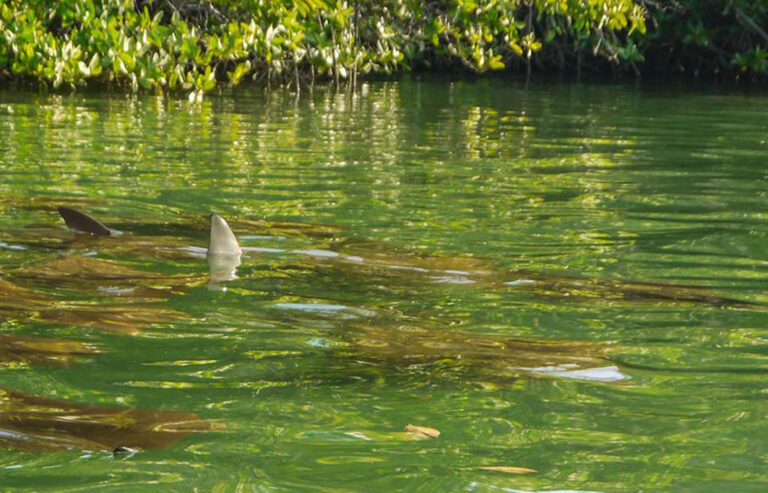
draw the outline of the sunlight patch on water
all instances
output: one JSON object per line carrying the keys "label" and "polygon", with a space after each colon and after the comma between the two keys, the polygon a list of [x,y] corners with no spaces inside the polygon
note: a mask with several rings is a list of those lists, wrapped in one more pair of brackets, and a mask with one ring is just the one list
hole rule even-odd
{"label": "sunlight patch on water", "polygon": [[628,379],[629,377],[623,374],[617,366],[611,366],[595,368],[577,369],[571,369],[573,365],[561,365],[557,366],[540,367],[532,369],[530,373],[581,380],[586,380],[598,382],[616,382]]}

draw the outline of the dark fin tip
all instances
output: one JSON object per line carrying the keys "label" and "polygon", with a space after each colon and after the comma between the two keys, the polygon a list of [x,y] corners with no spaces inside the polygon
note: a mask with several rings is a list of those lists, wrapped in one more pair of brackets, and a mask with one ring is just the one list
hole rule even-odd
{"label": "dark fin tip", "polygon": [[112,235],[112,231],[99,221],[78,210],[63,206],[59,206],[57,210],[67,225],[72,230],[91,234],[97,236],[108,236]]}

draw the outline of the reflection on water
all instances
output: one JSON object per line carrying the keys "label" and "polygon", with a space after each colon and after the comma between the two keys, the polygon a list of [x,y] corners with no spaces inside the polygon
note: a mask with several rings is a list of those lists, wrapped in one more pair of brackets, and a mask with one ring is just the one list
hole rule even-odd
{"label": "reflection on water", "polygon": [[[1,438],[0,467],[7,488],[113,488],[161,483],[172,489],[308,489],[464,491],[600,491],[765,489],[766,428],[763,402],[766,344],[766,149],[765,97],[605,86],[532,85],[528,91],[509,81],[447,82],[368,83],[353,95],[319,89],[298,99],[286,93],[237,92],[196,104],[151,97],[64,96],[3,92],[0,106],[0,321]],[[242,258],[205,261],[211,212],[226,216],[242,247]],[[93,237],[68,231],[56,211],[61,205],[88,211],[121,236]],[[119,446],[160,450],[107,461],[86,461],[74,450],[106,450]],[[401,437],[408,423],[441,430],[438,439],[413,441]],[[522,477],[477,468],[518,466],[539,471]],[[197,416],[226,425],[227,433],[201,433]],[[74,451],[59,454],[19,453],[54,448]]]}
{"label": "reflection on water", "polygon": [[207,259],[209,268],[210,283],[209,286],[214,286],[224,282],[233,280],[237,278],[236,271],[241,262],[241,258],[240,254],[235,255],[221,254],[209,254]]}

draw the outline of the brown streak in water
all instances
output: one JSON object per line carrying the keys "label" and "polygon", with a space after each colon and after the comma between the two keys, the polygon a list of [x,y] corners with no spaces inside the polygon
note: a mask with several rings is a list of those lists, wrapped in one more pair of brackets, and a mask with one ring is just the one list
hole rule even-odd
{"label": "brown streak in water", "polygon": [[39,312],[40,319],[49,323],[61,324],[119,332],[129,334],[136,334],[151,325],[190,317],[186,314],[160,305],[138,305],[134,304],[116,305],[83,305],[69,304]]}
{"label": "brown streak in water", "polygon": [[[487,276],[496,270],[493,262],[469,255],[442,255],[431,253],[417,254],[406,250],[392,249],[382,249],[383,245],[377,242],[357,239],[337,241],[332,249],[347,255],[363,257],[363,262],[355,262],[350,265],[378,269],[388,269],[406,274],[417,269],[423,269],[432,274],[438,274],[447,271],[461,271],[476,277]],[[397,268],[405,268],[399,272]]]}
{"label": "brown streak in water", "polygon": [[248,219],[228,218],[227,220],[231,228],[237,233],[247,232],[247,234],[267,234],[273,236],[281,235],[292,236],[300,236],[316,238],[334,238],[344,229],[340,226],[336,225],[305,222],[294,222],[274,221],[263,219]]}
{"label": "brown streak in water", "polygon": [[55,250],[95,250],[104,255],[131,255],[141,258],[154,258],[179,260],[191,258],[196,256],[188,251],[189,246],[197,244],[204,245],[204,240],[195,240],[170,236],[139,236],[126,233],[118,236],[97,236],[82,234],[59,228],[54,225],[41,224],[30,226],[22,230],[5,231],[3,235],[3,241],[9,244],[23,245],[29,248]]}
{"label": "brown streak in water", "polygon": [[527,279],[534,282],[530,284],[523,284],[514,288],[535,292],[549,297],[562,297],[567,296],[573,300],[587,300],[592,299],[626,301],[632,302],[651,301],[663,301],[681,303],[690,303],[717,306],[727,306],[759,310],[766,309],[761,305],[727,297],[720,296],[706,288],[699,286],[657,282],[605,280],[541,274],[521,271],[517,273],[519,279]]}
{"label": "brown streak in water", "polygon": [[36,318],[44,323],[68,325],[134,334],[153,324],[188,318],[187,314],[161,305],[149,303],[99,304],[90,304],[82,302],[66,302],[52,298],[28,289],[19,287],[7,281],[0,280],[0,320]]}
{"label": "brown streak in water", "polygon": [[0,367],[16,363],[31,364],[42,364],[56,366],[68,366],[77,358],[101,352],[94,347],[88,344],[77,341],[64,339],[31,337],[8,334],[0,334]]}
{"label": "brown streak in water", "polygon": [[[411,252],[394,250],[384,251],[381,244],[370,240],[349,239],[336,242],[332,250],[362,257],[363,262],[336,261],[338,268],[355,272],[373,271],[393,282],[401,281],[411,282],[416,278],[433,280],[446,275],[446,283],[452,275],[458,281],[465,279],[473,282],[465,284],[471,288],[512,288],[504,283],[515,278],[535,281],[529,284],[523,284],[514,288],[530,291],[551,297],[567,297],[572,300],[586,299],[619,300],[632,302],[649,301],[662,301],[757,309],[766,309],[760,305],[718,295],[706,287],[660,282],[623,281],[583,278],[572,276],[531,272],[522,270],[514,272],[499,271],[492,263],[476,257],[458,255],[442,256],[432,254],[418,255]],[[451,271],[461,271],[465,274],[451,274]]]}
{"label": "brown streak in water", "polygon": [[168,277],[151,272],[137,269],[113,261],[97,258],[73,255],[69,255],[48,261],[40,265],[29,265],[17,270],[16,274],[24,274],[28,276],[51,278],[73,277],[83,280],[143,279],[160,279]]}
{"label": "brown streak in water", "polygon": [[382,362],[400,367],[413,365],[446,364],[459,369],[470,370],[476,369],[492,371],[496,377],[548,367],[559,367],[570,370],[584,370],[616,365],[606,357],[611,348],[603,344],[570,341],[526,340],[493,335],[475,334],[460,331],[427,329],[410,326],[385,327],[379,326],[357,326],[346,332],[349,344],[346,348],[335,351],[336,355],[366,361]]}
{"label": "brown streak in water", "polygon": [[90,257],[70,255],[46,262],[40,265],[26,265],[12,272],[16,279],[24,279],[31,283],[44,281],[47,287],[65,288],[102,296],[107,295],[136,300],[167,298],[177,292],[182,292],[190,287],[204,283],[208,279],[203,275],[167,275],[133,268],[114,261]]}
{"label": "brown streak in water", "polygon": [[16,285],[6,280],[0,279],[0,312],[13,311],[24,311],[42,309],[49,306],[50,298],[41,293],[36,292]]}
{"label": "brown streak in water", "polygon": [[169,447],[188,434],[212,429],[211,424],[202,420],[194,413],[175,411],[160,411],[96,407],[40,397],[10,389],[0,388],[0,447],[37,451],[62,449],[69,450],[113,450],[117,447],[148,450]]}
{"label": "brown streak in water", "polygon": [[77,197],[57,196],[55,197],[17,193],[2,193],[0,196],[0,203],[10,205],[15,209],[26,210],[48,211],[55,212],[61,206],[65,206],[77,209],[85,209],[102,203],[102,200],[88,197]]}

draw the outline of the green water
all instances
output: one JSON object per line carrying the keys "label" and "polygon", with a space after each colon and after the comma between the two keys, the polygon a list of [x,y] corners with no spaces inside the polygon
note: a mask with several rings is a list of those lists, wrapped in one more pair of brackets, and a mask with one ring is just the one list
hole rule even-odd
{"label": "green water", "polygon": [[[505,82],[403,82],[367,83],[354,95],[316,88],[314,95],[250,91],[211,97],[198,106],[164,98],[0,92],[0,320],[0,490],[101,491],[552,491],[765,491],[768,487],[768,310],[768,194],[768,96],[737,93],[590,85],[521,85]],[[210,211],[225,216],[246,250],[234,281],[211,282],[205,257]],[[88,211],[123,235],[99,239],[68,232],[55,210],[60,203]],[[438,439],[402,432],[408,423],[438,429]],[[522,474],[483,470],[481,466],[518,466],[538,471]],[[152,415],[122,435],[119,420]],[[115,446],[137,448],[135,454],[112,454]]]}

